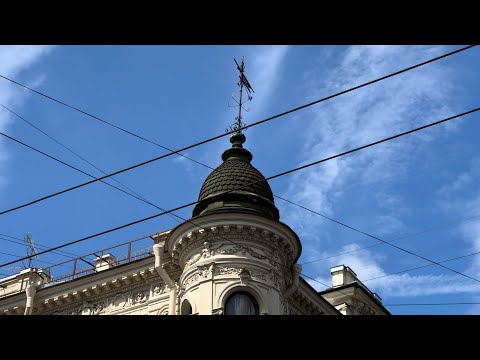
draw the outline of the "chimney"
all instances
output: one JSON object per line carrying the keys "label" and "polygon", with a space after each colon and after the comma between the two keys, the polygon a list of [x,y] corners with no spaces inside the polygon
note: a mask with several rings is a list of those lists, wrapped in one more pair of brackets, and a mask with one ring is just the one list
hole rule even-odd
{"label": "chimney", "polygon": [[116,266],[117,262],[115,256],[114,256],[110,254],[106,254],[101,256],[94,259],[95,263],[95,270],[98,272],[106,270]]}
{"label": "chimney", "polygon": [[340,266],[333,267],[331,268],[332,282],[332,287],[336,287],[349,284],[350,283],[358,281],[356,273],[350,268],[348,266],[342,265],[338,265]]}

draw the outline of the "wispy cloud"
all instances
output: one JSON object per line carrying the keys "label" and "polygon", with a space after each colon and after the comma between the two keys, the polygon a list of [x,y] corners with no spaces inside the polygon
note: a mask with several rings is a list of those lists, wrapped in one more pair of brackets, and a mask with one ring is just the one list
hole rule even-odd
{"label": "wispy cloud", "polygon": [[[381,257],[367,250],[332,258],[326,260],[328,267],[324,264],[316,266],[321,269],[321,273],[325,273],[325,270],[337,265],[342,264],[348,265],[358,275],[359,279],[368,280],[364,282],[371,290],[378,293],[383,297],[411,297],[447,294],[458,294],[462,293],[473,294],[480,292],[480,284],[458,275],[415,275],[408,273],[398,274],[387,276],[389,274],[381,267],[381,262],[385,260]],[[350,244],[343,247],[339,252],[348,252],[360,248],[359,244]],[[314,279],[331,286],[331,278],[322,274]],[[318,290],[322,290],[326,288],[317,282],[307,279],[312,286]],[[321,257],[327,257],[333,254],[324,251]],[[307,270],[307,275],[312,270]],[[320,274],[317,270],[316,274]]]}
{"label": "wispy cloud", "polygon": [[[461,214],[462,219],[480,215],[480,192],[478,179],[480,178],[480,157],[475,157],[469,161],[468,167],[462,172],[455,174],[453,173],[447,180],[446,185],[442,186],[437,192],[437,197],[436,202],[439,209],[451,216]],[[470,245],[472,252],[480,251],[480,222],[477,220],[463,223],[456,232]],[[474,272],[480,277],[480,258],[476,257],[472,261],[469,271]]]}
{"label": "wispy cloud", "polygon": [[186,157],[190,157],[189,153],[183,152],[185,153],[181,153],[185,156],[177,156],[173,157],[173,162],[182,166],[186,173],[190,175],[194,175],[195,174],[194,170],[194,166],[195,164],[190,160]]}
{"label": "wispy cloud", "polygon": [[[302,123],[304,144],[298,157],[300,165],[320,159],[447,116],[455,114],[456,86],[451,68],[440,61],[392,78],[385,81],[344,95],[305,111]],[[447,124],[369,149],[301,171],[291,176],[288,189],[282,194],[289,199],[322,213],[342,220],[352,205],[368,210],[373,208],[381,210],[381,215],[374,214],[358,224],[349,224],[380,236],[401,232],[407,227],[401,218],[407,208],[402,194],[395,186],[411,176],[416,154],[438,138],[449,136],[457,130],[457,126]],[[444,46],[352,46],[338,50],[336,66],[328,71],[308,69],[309,79],[305,92],[311,100],[354,86],[438,55],[447,51]],[[412,296],[461,292],[470,293],[480,290],[479,284],[455,275],[422,275],[401,274],[386,277],[368,282],[368,286],[379,292],[381,296]],[[283,219],[297,231],[302,239],[304,261],[344,252],[359,246],[354,243],[342,248],[338,243],[336,250],[325,240],[331,237],[328,226],[332,226],[314,215],[292,206],[281,204]],[[363,279],[385,275],[381,259],[372,253],[364,250],[329,260],[327,264],[331,267],[342,263],[351,267]],[[351,204],[348,196],[354,188],[371,195],[364,199],[359,196],[356,204]],[[305,273],[311,275],[325,274],[328,268],[324,261]],[[465,175],[450,186],[459,187],[472,181],[469,175]],[[330,277],[321,275],[320,279],[330,284]],[[480,235],[480,229],[471,229],[476,234],[471,237]],[[345,234],[345,238],[358,237],[352,233]],[[323,288],[313,282],[312,286]],[[365,216],[357,212],[356,217]],[[343,245],[349,240],[342,239]]]}
{"label": "wispy cloud", "polygon": [[[278,79],[278,74],[288,53],[289,46],[283,45],[268,46],[260,45],[246,48],[244,57],[245,63],[245,73],[255,92],[253,96],[252,102],[247,102],[243,107],[249,111],[244,111],[242,116],[246,124],[252,121],[259,120],[263,115],[265,110],[268,106]],[[215,142],[214,147],[206,147],[204,158],[206,162],[212,164],[212,156],[217,163],[219,156],[228,146],[228,142],[224,141]],[[259,144],[254,140],[256,132],[249,130],[246,134],[248,138],[248,149],[255,154],[255,144]],[[232,124],[235,120],[236,112],[229,111],[229,115],[223,117],[223,123],[222,127],[226,128]],[[235,97],[238,101],[238,88]],[[232,99],[231,103],[236,104]],[[248,100],[245,96],[243,99]]]}
{"label": "wispy cloud", "polygon": [[[15,78],[23,71],[29,68],[37,61],[51,51],[53,47],[49,46],[40,46],[0,46],[0,74],[10,78]],[[17,107],[23,104],[27,97],[27,92],[15,85],[9,82],[4,79],[0,79],[0,103],[8,107]],[[11,114],[2,108],[0,108],[0,131],[5,131],[8,125],[12,120]],[[4,141],[0,139],[0,165],[10,157],[5,147]],[[40,74],[36,74],[34,78],[24,80],[31,86],[36,87],[43,81],[44,77]],[[3,167],[0,166],[0,188],[6,184],[7,180]]]}
{"label": "wispy cloud", "polygon": [[246,60],[247,64],[246,73],[255,91],[254,95],[255,99],[250,112],[249,117],[253,117],[257,118],[262,115],[263,111],[267,107],[277,80],[279,71],[288,52],[289,46],[255,46],[251,51]]}
{"label": "wispy cloud", "polygon": [[[451,106],[455,88],[452,84],[450,69],[441,63],[434,63],[427,67],[392,78],[386,82],[370,86],[334,99],[306,112],[302,124],[309,124],[304,131],[304,145],[300,158],[303,164],[391,135],[454,113]],[[428,134],[419,134],[383,144],[367,150],[302,171],[292,176],[290,186],[284,195],[288,198],[326,214],[333,215],[339,202],[345,200],[345,188],[353,182],[356,186],[371,187],[375,205],[385,210],[384,229],[378,229],[381,234],[402,226],[398,215],[403,205],[403,198],[394,191],[394,184],[408,175],[413,154],[432,140],[448,132],[451,127],[429,129]],[[444,52],[443,47],[379,46],[353,46],[345,49],[339,55],[337,64],[326,77],[313,79],[309,84],[318,83],[323,85],[306,89],[307,94],[330,94],[378,77]],[[298,209],[289,207],[284,218],[286,222],[291,223],[314,233],[318,230],[313,224],[313,217]],[[314,78],[316,73],[310,70],[309,75]],[[317,73],[325,74],[323,69]]]}

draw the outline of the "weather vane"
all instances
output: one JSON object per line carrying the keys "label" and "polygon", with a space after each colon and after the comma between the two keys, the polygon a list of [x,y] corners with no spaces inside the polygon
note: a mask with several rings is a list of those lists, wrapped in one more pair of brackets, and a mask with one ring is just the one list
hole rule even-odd
{"label": "weather vane", "polygon": [[251,95],[254,91],[247,78],[245,77],[244,72],[245,66],[243,58],[242,59],[240,66],[235,58],[234,60],[238,68],[239,74],[239,81],[237,84],[240,88],[239,98],[238,102],[232,94],[232,97],[237,104],[239,109],[238,116],[234,119],[236,120],[234,124],[230,125],[226,132],[241,132],[241,129],[246,125],[242,121],[242,109],[248,112],[250,110],[243,108],[244,101],[242,102],[243,91],[244,87],[247,92],[248,101],[253,100]]}

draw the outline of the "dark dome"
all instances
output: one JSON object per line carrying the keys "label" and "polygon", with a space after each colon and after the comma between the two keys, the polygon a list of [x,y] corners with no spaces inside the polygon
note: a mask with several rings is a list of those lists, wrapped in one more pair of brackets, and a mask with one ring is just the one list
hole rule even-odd
{"label": "dark dome", "polygon": [[213,171],[206,179],[200,191],[199,200],[202,200],[213,195],[237,188],[243,188],[234,192],[241,193],[252,193],[263,197],[273,202],[274,201],[272,192],[269,185],[262,174],[254,167],[249,163],[239,160],[235,160],[231,159],[223,163]]}
{"label": "dark dome", "polygon": [[273,194],[269,185],[264,176],[250,163],[252,156],[250,152],[242,147],[242,144],[245,140],[244,134],[238,133],[232,136],[230,141],[233,143],[233,147],[225,151],[222,156],[224,162],[209,174],[203,184],[198,198],[199,202],[195,207],[193,211],[193,217],[211,211],[227,211],[238,210],[256,213],[278,220],[279,216],[278,209],[275,207]]}

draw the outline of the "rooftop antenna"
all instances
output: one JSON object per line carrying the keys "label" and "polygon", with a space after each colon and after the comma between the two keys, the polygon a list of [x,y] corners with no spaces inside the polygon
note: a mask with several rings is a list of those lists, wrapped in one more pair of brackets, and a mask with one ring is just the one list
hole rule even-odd
{"label": "rooftop antenna", "polygon": [[37,253],[33,241],[32,237],[30,233],[26,233],[24,237],[24,240],[28,248],[27,249],[27,256],[29,257],[28,262],[28,268],[31,268],[33,265],[33,258],[38,259],[38,256],[35,254]]}
{"label": "rooftop antenna", "polygon": [[226,132],[234,131],[240,133],[243,131],[241,129],[246,125],[242,121],[242,117],[241,113],[243,109],[248,112],[249,110],[243,108],[243,91],[244,87],[247,92],[248,101],[253,100],[251,95],[254,91],[247,78],[245,77],[244,72],[245,66],[243,56],[240,66],[235,58],[234,60],[236,65],[239,72],[239,82],[236,84],[240,87],[239,102],[232,96],[233,99],[237,102],[239,110],[238,115],[235,119],[236,121],[234,124],[230,125]]}

